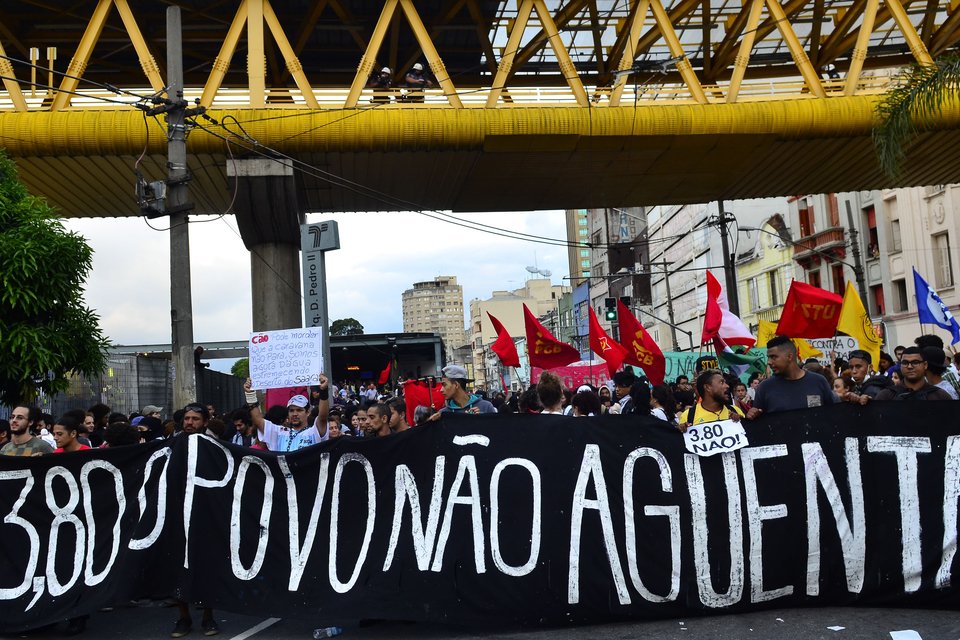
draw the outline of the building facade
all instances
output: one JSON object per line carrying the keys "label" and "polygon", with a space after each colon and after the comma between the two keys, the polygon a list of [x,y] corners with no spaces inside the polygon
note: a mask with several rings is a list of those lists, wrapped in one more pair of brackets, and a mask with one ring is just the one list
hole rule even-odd
{"label": "building facade", "polygon": [[404,291],[402,295],[402,309],[404,332],[438,333],[443,339],[448,361],[455,362],[454,351],[467,343],[464,325],[464,308],[463,291],[455,276],[438,276],[432,280],[414,283],[413,287]]}
{"label": "building facade", "polygon": [[756,335],[760,320],[778,322],[782,311],[784,299],[794,276],[793,254],[794,250],[793,239],[784,215],[777,213],[759,225],[759,230],[739,239],[741,246],[748,245],[738,253],[736,264],[740,306],[740,316],[746,326]]}

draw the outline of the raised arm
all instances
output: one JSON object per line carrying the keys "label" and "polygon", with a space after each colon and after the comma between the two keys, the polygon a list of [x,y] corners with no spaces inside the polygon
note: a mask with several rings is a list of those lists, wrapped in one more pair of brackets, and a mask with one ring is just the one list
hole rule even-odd
{"label": "raised arm", "polygon": [[251,418],[252,423],[256,428],[262,438],[263,435],[265,420],[263,415],[260,409],[256,394],[252,389],[252,379],[248,377],[244,384],[244,388],[247,405]]}
{"label": "raised arm", "polygon": [[325,436],[328,426],[329,407],[330,405],[329,398],[329,381],[325,374],[320,374],[319,379],[319,390],[318,413],[315,423],[317,431],[321,437]]}

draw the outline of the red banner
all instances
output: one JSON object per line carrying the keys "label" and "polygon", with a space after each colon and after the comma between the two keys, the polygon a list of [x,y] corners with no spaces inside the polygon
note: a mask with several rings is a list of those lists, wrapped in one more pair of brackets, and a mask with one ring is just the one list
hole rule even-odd
{"label": "red banner", "polygon": [[442,393],[441,386],[439,382],[432,387],[423,381],[415,380],[410,380],[403,383],[405,405],[406,405],[407,422],[411,425],[415,425],[414,414],[417,407],[421,405],[430,407],[433,411],[437,411],[444,405],[445,399]]}
{"label": "red banner", "polygon": [[[565,389],[574,391],[583,384],[589,384],[597,388],[605,385],[611,378],[608,373],[606,364],[602,361],[597,360],[591,361],[585,361],[581,360],[564,366],[552,368],[551,372],[559,376]],[[544,369],[534,366],[531,370],[533,380],[537,380]]]}

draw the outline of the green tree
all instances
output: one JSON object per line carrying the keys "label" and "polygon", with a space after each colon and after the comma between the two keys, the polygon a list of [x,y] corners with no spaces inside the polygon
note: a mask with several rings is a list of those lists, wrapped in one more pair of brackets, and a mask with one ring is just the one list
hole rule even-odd
{"label": "green tree", "polygon": [[85,375],[99,374],[106,366],[108,341],[101,332],[97,315],[83,304],[83,285],[92,265],[92,251],[81,235],[66,230],[56,218],[54,210],[43,199],[30,195],[19,179],[15,163],[0,150],[0,311],[0,403],[10,405],[33,400],[40,392],[55,393],[66,389],[70,372]]}
{"label": "green tree", "polygon": [[330,326],[330,335],[333,336],[359,335],[364,333],[364,327],[360,322],[353,318],[345,318],[333,321]]}
{"label": "green tree", "polygon": [[231,374],[236,377],[246,380],[249,376],[249,358],[240,358],[231,366]]}
{"label": "green tree", "polygon": [[879,123],[874,127],[873,138],[880,165],[886,174],[893,178],[898,177],[905,154],[905,146],[918,132],[931,125],[941,113],[943,104],[960,93],[960,57],[946,56],[930,64],[916,64],[902,74],[901,83],[887,94],[877,107]]}

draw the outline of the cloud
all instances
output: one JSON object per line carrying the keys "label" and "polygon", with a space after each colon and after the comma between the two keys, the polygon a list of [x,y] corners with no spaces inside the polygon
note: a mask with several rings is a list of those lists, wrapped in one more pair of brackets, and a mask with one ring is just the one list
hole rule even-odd
{"label": "cloud", "polygon": [[[552,282],[568,284],[566,248],[497,236],[434,220],[418,212],[313,214],[307,217],[310,222],[332,219],[339,223],[341,249],[327,254],[330,318],[354,317],[371,333],[402,331],[401,294],[415,282],[453,274],[464,288],[465,311],[473,298],[488,298],[493,290],[520,288],[529,275],[525,269],[529,264],[552,271]],[[100,314],[102,327],[110,339],[117,344],[149,344],[170,342],[169,233],[150,229],[142,218],[70,219],[65,224],[85,237],[94,249],[94,266],[86,284],[86,302]],[[190,226],[190,242],[194,332],[196,342],[245,339],[251,329],[250,255],[235,231],[235,220],[228,216],[208,222],[193,221]],[[565,223],[562,211],[455,214],[458,218],[545,238],[565,238]],[[150,221],[155,228],[166,229],[166,219]]]}

